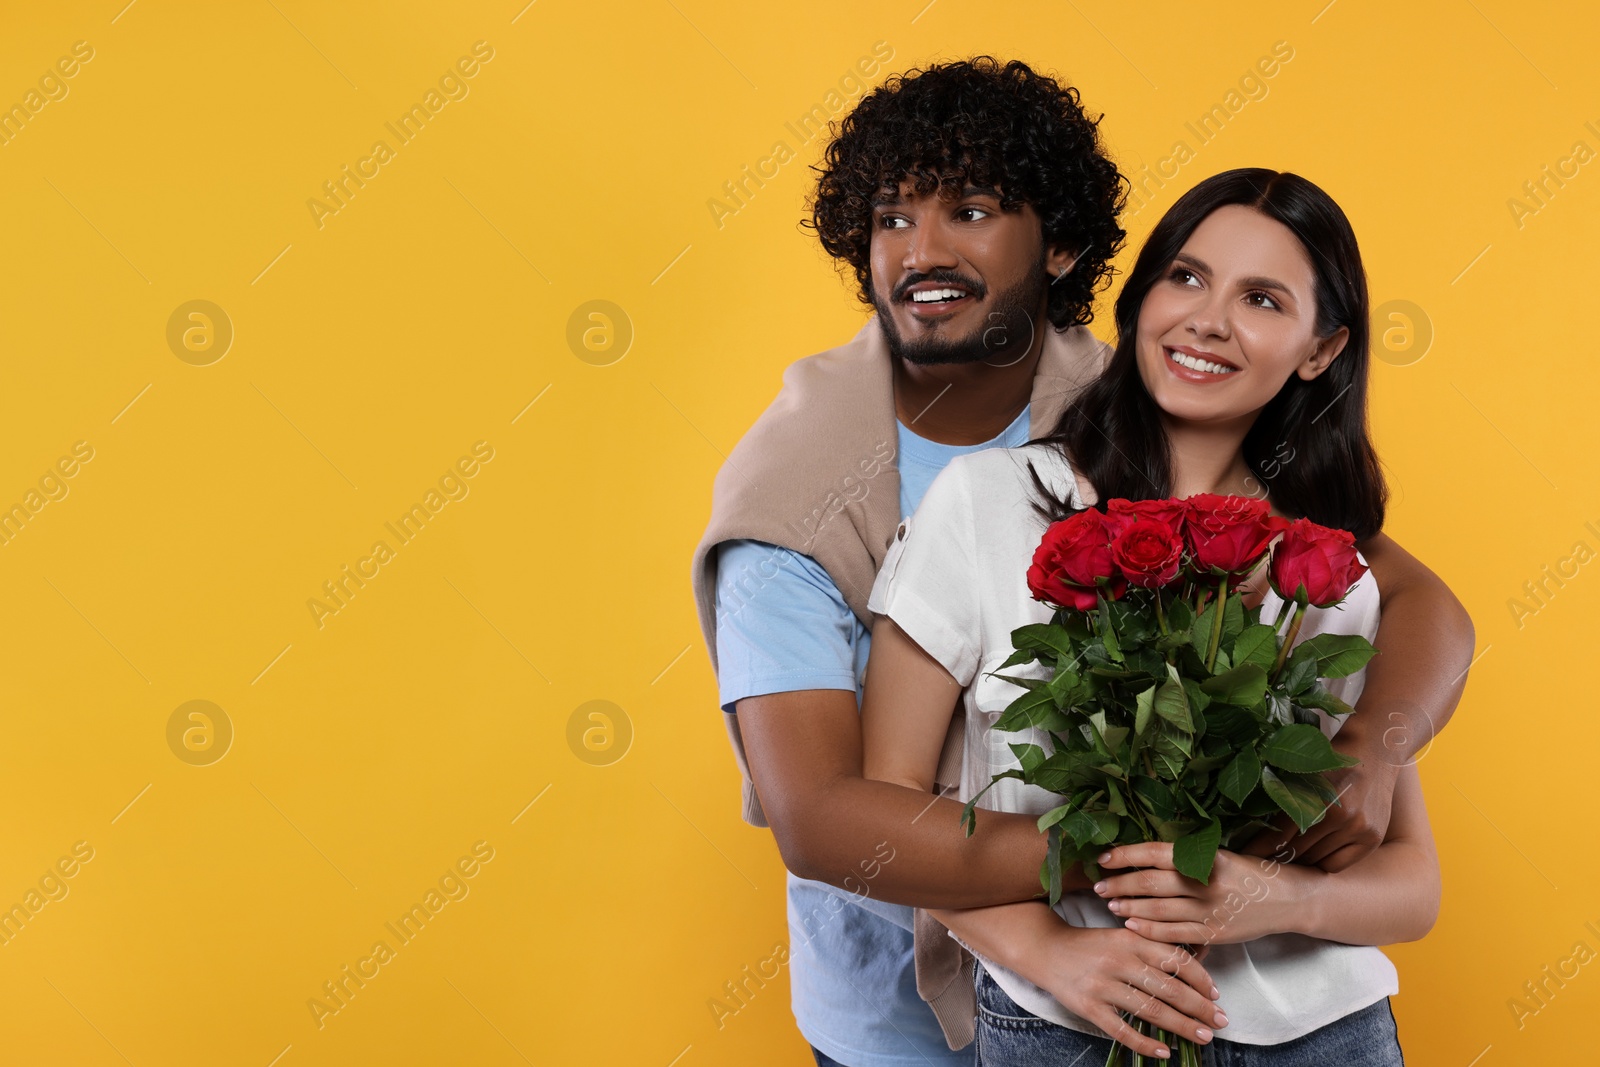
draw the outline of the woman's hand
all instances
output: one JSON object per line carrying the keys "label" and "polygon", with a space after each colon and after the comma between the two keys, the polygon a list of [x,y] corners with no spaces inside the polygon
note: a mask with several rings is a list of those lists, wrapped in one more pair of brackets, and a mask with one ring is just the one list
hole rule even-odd
{"label": "woman's hand", "polygon": [[1213,1040],[1212,1028],[1227,1026],[1227,1020],[1213,1001],[1218,992],[1209,974],[1189,952],[1118,928],[1084,928],[1071,926],[1041,900],[987,908],[932,911],[969,948],[1030,980],[1071,1011],[1143,1056],[1159,1056],[1160,1042],[1141,1035],[1121,1017],[1125,1011],[1202,1044]]}
{"label": "woman's hand", "polygon": [[[1303,881],[1324,875],[1314,869],[1288,866],[1219,849],[1208,885],[1178,873],[1173,863],[1170,842],[1117,846],[1098,861],[1109,873],[1093,887],[1130,931],[1157,942],[1196,946],[1245,942],[1295,928],[1294,909],[1304,890]],[[1111,874],[1110,869],[1143,868]]]}
{"label": "woman's hand", "polygon": [[1166,1045],[1142,1035],[1124,1020],[1123,1013],[1133,1014],[1167,1031],[1205,1045],[1213,1039],[1212,1028],[1226,1027],[1228,1020],[1213,1000],[1219,993],[1208,973],[1188,951],[1115,928],[1081,928],[1063,924],[1057,939],[1038,955],[1039,972],[1028,977],[1073,1013],[1099,1027],[1117,1041],[1143,1056],[1161,1056]]}

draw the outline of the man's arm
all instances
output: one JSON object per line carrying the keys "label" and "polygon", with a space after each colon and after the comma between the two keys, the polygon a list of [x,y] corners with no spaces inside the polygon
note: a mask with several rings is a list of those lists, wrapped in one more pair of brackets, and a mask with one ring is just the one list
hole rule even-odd
{"label": "man's arm", "polygon": [[[723,702],[737,713],[748,767],[786,865],[793,873],[886,901],[921,906],[970,907],[1018,901],[1043,895],[1038,875],[1046,842],[1029,816],[984,814],[974,837],[967,838],[959,823],[960,803],[923,791],[863,778],[861,724],[855,687],[857,654],[866,634],[827,574],[815,561],[786,549],[747,541],[726,543],[718,548],[717,638]],[[930,694],[947,722],[956,700],[953,680]]]}
{"label": "man's arm", "polygon": [[1362,761],[1359,765],[1328,774],[1341,797],[1320,823],[1298,836],[1286,818],[1254,839],[1245,854],[1269,856],[1288,846],[1301,862],[1318,865],[1329,872],[1340,871],[1372,853],[1386,837],[1398,770],[1415,759],[1449,721],[1463,692],[1475,642],[1472,620],[1446,584],[1383,532],[1360,545],[1380,591],[1381,621],[1374,644],[1381,652],[1367,665],[1364,688],[1355,710],[1334,736],[1333,747]]}
{"label": "man's arm", "polygon": [[[821,881],[889,902],[924,907],[967,908],[1025,900],[1043,896],[1039,875],[1046,841],[1031,816],[981,812],[976,833],[968,839],[958,820],[962,806],[958,801],[863,777],[860,718],[854,693],[840,690],[812,690],[746,698],[736,706],[751,774],[786,866],[796,875]],[[894,850],[891,862],[874,863],[883,841]],[[1088,887],[1076,867],[1067,877],[1070,889]]]}

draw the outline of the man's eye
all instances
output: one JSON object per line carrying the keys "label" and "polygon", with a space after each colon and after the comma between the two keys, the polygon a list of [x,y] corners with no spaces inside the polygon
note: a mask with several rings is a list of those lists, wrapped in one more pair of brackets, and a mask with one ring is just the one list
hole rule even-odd
{"label": "man's eye", "polygon": [[886,215],[881,217],[880,222],[880,227],[886,229],[895,229],[902,228],[910,223],[907,220],[899,216]]}
{"label": "man's eye", "polygon": [[978,207],[967,206],[957,210],[957,217],[966,221],[976,221],[980,219],[989,217],[990,213],[986,210]]}

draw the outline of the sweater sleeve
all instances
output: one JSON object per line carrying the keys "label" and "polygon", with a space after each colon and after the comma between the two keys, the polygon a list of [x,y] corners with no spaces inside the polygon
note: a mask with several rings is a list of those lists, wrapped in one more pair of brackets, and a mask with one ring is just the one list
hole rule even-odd
{"label": "sweater sleeve", "polygon": [[962,687],[971,683],[979,666],[980,614],[971,491],[965,455],[957,457],[935,478],[914,514],[900,525],[875,582],[868,605],[871,610],[894,620],[921,648],[941,664]]}

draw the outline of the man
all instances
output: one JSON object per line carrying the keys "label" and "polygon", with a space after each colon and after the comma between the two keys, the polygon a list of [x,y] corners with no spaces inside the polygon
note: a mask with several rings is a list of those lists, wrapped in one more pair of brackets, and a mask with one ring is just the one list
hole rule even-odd
{"label": "man", "polygon": [[[938,956],[926,916],[907,907],[976,907],[1039,897],[1044,840],[1027,816],[987,816],[981,833],[964,838],[955,801],[861,778],[859,698],[872,621],[866,598],[898,525],[952,456],[988,447],[1013,447],[1050,431],[1067,401],[1099,371],[1107,351],[1083,326],[1124,234],[1116,222],[1125,187],[1073,91],[1015,61],[1003,66],[985,57],[891,78],[847,115],[822,165],[811,220],[826,251],[849,264],[875,317],[848,344],[791,365],[779,396],[735,449],[717,477],[712,519],[694,557],[697,600],[745,786],[745,819],[772,828],[787,867],[793,1011],[818,1063],[865,1067],[971,1063],[972,1004],[969,969]],[[1387,826],[1396,769],[1423,747],[1454,710],[1472,648],[1471,622],[1445,586],[1386,536],[1363,545],[1386,604],[1378,648],[1357,713],[1338,733],[1337,746],[1363,760],[1342,779],[1343,804],[1291,846],[1301,858],[1337,870],[1375,849]],[[1060,956],[1046,943],[1024,947],[1015,967],[1044,987]],[[940,782],[957,782],[959,714],[941,768]]]}

